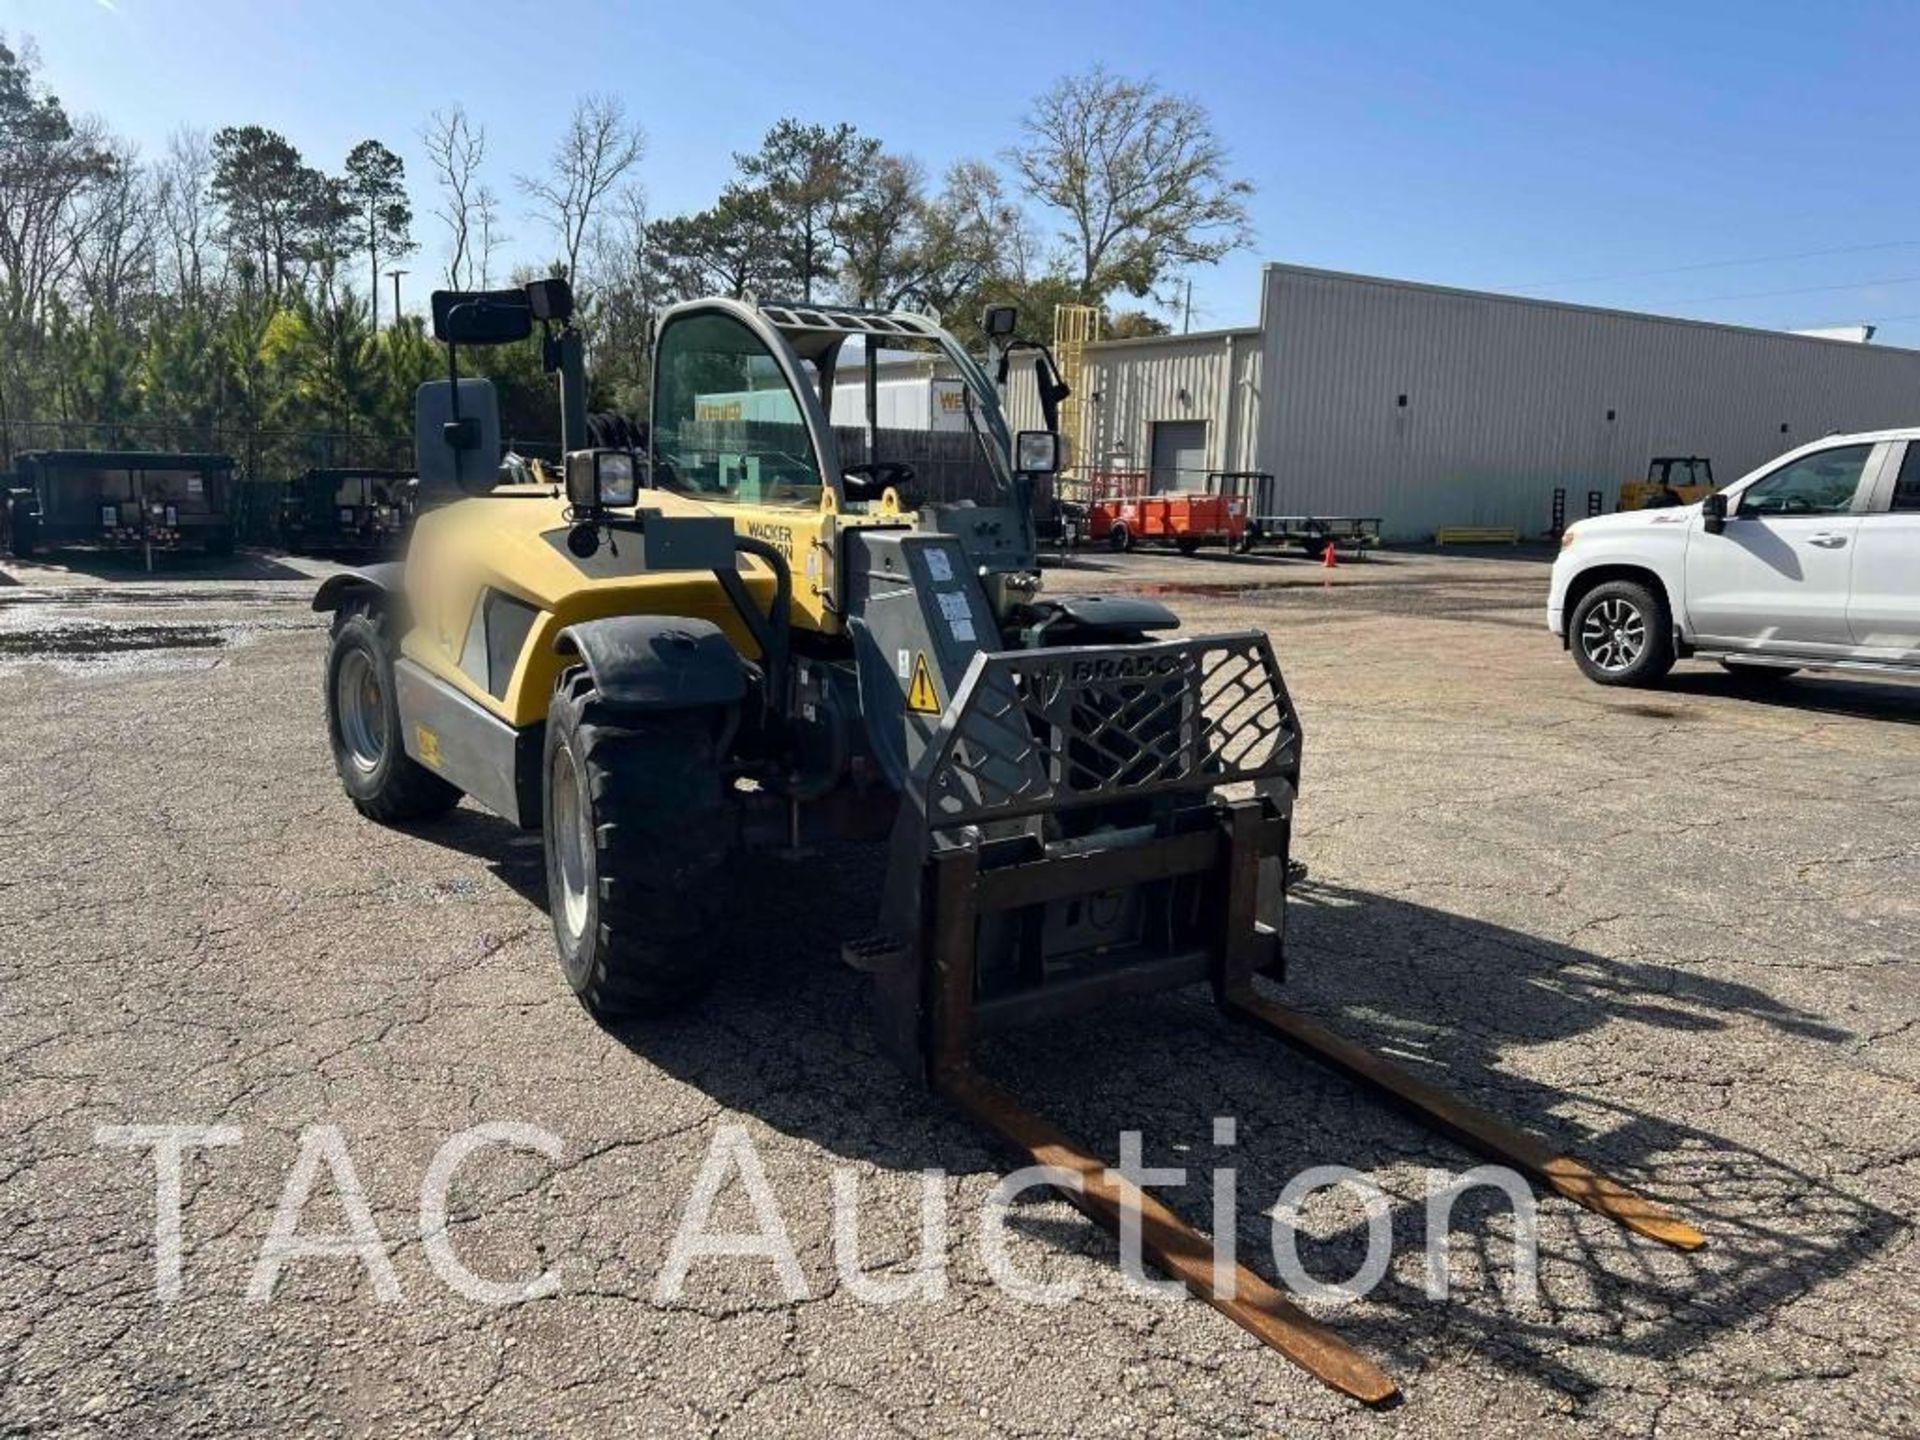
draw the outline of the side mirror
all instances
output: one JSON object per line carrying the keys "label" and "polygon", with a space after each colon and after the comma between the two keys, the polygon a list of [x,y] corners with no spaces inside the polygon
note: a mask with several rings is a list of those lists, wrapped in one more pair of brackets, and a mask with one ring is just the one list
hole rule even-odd
{"label": "side mirror", "polygon": [[1701,511],[1703,519],[1703,529],[1710,534],[1720,534],[1725,530],[1728,513],[1727,498],[1724,493],[1715,493],[1704,498],[1701,503]]}
{"label": "side mirror", "polygon": [[1016,473],[1024,475],[1052,475],[1060,469],[1060,436],[1055,430],[1042,431],[1020,431],[1016,438],[1013,467]]}
{"label": "side mirror", "polygon": [[417,478],[421,490],[482,494],[492,489],[498,477],[501,445],[497,394],[491,382],[481,378],[464,378],[457,381],[435,381],[422,384],[416,392],[415,425]]}
{"label": "side mirror", "polygon": [[435,291],[431,298],[434,337],[442,342],[467,346],[490,346],[515,342],[531,336],[534,316],[527,289],[481,292]]}

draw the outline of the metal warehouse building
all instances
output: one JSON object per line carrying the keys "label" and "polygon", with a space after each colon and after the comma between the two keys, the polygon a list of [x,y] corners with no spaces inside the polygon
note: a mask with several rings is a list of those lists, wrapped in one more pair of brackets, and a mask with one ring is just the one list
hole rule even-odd
{"label": "metal warehouse building", "polygon": [[1566,488],[1570,516],[1584,513],[1592,489],[1611,510],[1621,481],[1644,475],[1650,456],[1707,455],[1723,483],[1785,450],[1834,431],[1920,423],[1920,351],[1551,302],[1276,264],[1264,267],[1259,326],[1178,336],[1087,343],[1082,352],[1079,413],[1071,427],[1075,471],[1150,470],[1155,488],[1199,488],[1209,470],[1262,470],[1276,475],[1274,506],[1284,514],[1379,515],[1388,539],[1418,540],[1445,526],[1511,526],[1524,536],[1549,528],[1554,488]]}

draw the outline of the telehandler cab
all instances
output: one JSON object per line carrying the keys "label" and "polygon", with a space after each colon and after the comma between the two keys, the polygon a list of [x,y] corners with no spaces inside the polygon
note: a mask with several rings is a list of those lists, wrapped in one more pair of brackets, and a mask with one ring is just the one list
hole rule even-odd
{"label": "telehandler cab", "polygon": [[[434,295],[435,336],[447,344],[449,379],[420,388],[416,418],[422,507],[405,560],[328,577],[313,604],[334,615],[325,684],[329,735],[341,782],[365,815],[386,823],[425,821],[466,796],[543,836],[552,924],[566,980],[603,1021],[680,1004],[723,975],[712,938],[735,845],[890,833],[887,875],[875,933],[845,946],[845,959],[872,975],[877,1034],[890,1053],[1018,1152],[1077,1177],[1061,1193],[1109,1229],[1137,1211],[1147,1257],[1242,1326],[1337,1389],[1372,1403],[1396,1393],[1387,1375],[1244,1266],[1216,1265],[1206,1238],[977,1073],[969,1059],[975,1037],[1020,1022],[1059,1023],[1108,998],[1207,983],[1223,1009],[1380,1090],[1441,1130],[1586,1206],[1681,1249],[1702,1244],[1699,1232],[1578,1161],[1422,1082],[1269,998],[1254,977],[1280,975],[1301,730],[1269,642],[1255,631],[1170,639],[1172,613],[1141,598],[1042,596],[1036,571],[1032,491],[1060,458],[1055,415],[1066,390],[1045,348],[1017,337],[1012,309],[989,310],[984,364],[926,315],[712,298],[671,307],[657,321],[649,427],[599,426],[590,445],[582,351],[565,282],[547,279],[515,291]],[[929,352],[964,384],[964,418],[997,504],[915,504],[913,467],[889,458],[875,399],[876,352],[903,346]],[[536,329],[560,390],[564,485],[499,484],[500,432],[491,386],[457,374],[459,348],[527,340]],[[1031,358],[1046,429],[1010,435],[1001,400],[1011,365]],[[840,384],[865,387],[865,459],[848,464],[829,418]]]}

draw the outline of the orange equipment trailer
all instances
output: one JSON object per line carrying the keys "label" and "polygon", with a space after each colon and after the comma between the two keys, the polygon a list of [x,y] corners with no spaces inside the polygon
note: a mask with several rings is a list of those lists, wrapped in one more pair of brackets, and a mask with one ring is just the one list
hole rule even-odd
{"label": "orange equipment trailer", "polygon": [[1137,470],[1092,471],[1087,478],[1091,499],[1088,510],[1088,538],[1095,543],[1105,542],[1116,551],[1132,550],[1139,543],[1173,544],[1182,554],[1191,555],[1204,545],[1219,545],[1231,549],[1239,544],[1246,528],[1248,506],[1244,496],[1208,490],[1151,492],[1148,472]]}

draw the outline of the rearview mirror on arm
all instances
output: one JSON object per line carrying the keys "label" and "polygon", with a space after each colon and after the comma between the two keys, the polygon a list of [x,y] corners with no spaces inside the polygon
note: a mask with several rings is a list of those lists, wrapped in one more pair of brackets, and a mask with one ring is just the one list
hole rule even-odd
{"label": "rearview mirror on arm", "polygon": [[497,396],[491,381],[479,378],[464,378],[457,381],[436,381],[424,383],[416,392],[415,426],[416,466],[420,489],[425,492],[480,494],[492,489],[498,478],[501,444]]}

